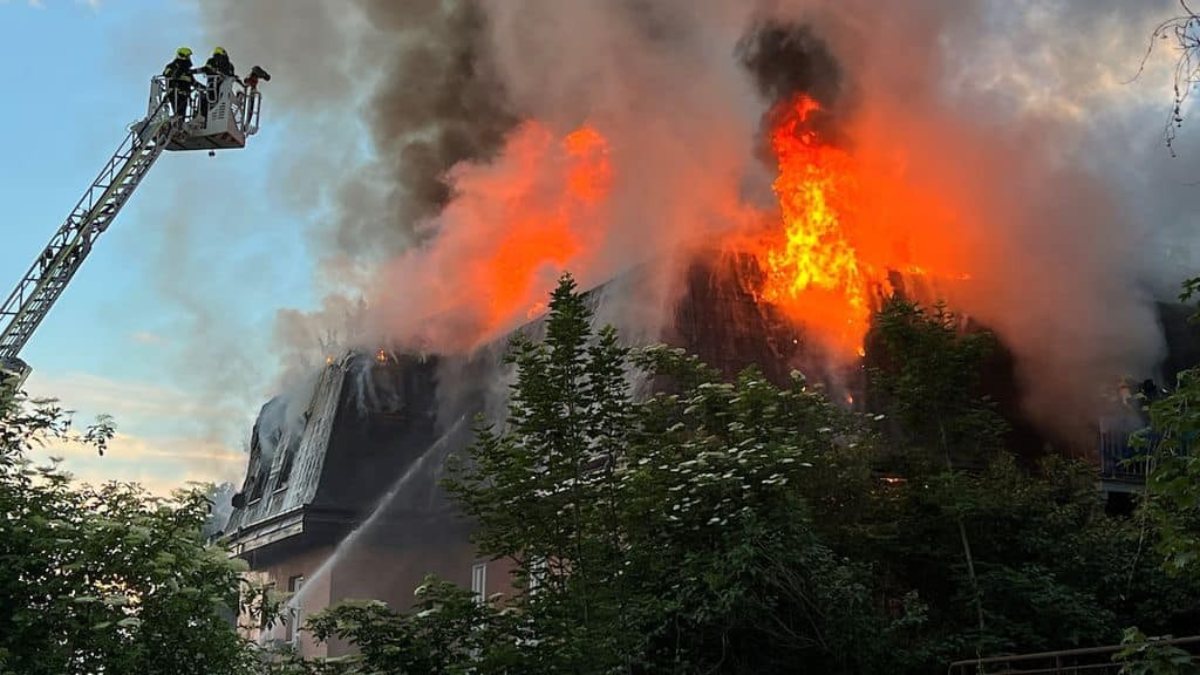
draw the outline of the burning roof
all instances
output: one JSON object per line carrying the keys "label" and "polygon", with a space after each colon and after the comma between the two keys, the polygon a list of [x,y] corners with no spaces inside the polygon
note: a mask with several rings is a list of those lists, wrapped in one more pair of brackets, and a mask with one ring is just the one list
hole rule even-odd
{"label": "burning roof", "polygon": [[[470,421],[481,412],[495,420],[503,406],[506,378],[500,357],[508,339],[501,339],[471,355],[396,356],[384,350],[352,353],[328,363],[311,385],[265,404],[255,426],[246,478],[226,530],[241,554],[333,543],[373,511],[384,514],[386,540],[395,543],[409,529],[435,522],[437,531],[464,535],[464,525],[437,486],[448,456],[465,448],[472,437]],[[674,305],[671,324],[662,331],[667,343],[689,350],[730,377],[753,364],[775,382],[785,382],[796,368],[856,405],[870,407],[870,400],[856,400],[863,384],[859,360],[841,367],[827,355],[828,344],[799,328],[784,306],[763,302],[759,294],[771,271],[754,255],[717,250],[694,259],[685,272],[685,291]],[[1018,406],[1019,386],[1006,351],[984,373],[985,385],[1015,428],[1016,451],[1040,453],[1048,437],[1031,425]],[[1200,362],[1200,328],[1188,324],[1189,309],[1176,305],[1159,305],[1159,319],[1171,339],[1171,355],[1160,381],[1169,381],[1177,369]],[[603,308],[606,292],[626,293],[653,280],[653,268],[641,268],[587,294],[594,308]],[[1079,447],[1062,447],[1083,455],[1094,447],[1095,418],[1081,421],[1092,430]],[[419,464],[421,474],[396,491],[396,479]],[[431,462],[427,456],[436,445],[441,450]],[[522,329],[537,332],[537,320]]]}
{"label": "burning roof", "polygon": [[[442,472],[441,460],[470,442],[473,416],[503,406],[503,396],[488,396],[505,389],[501,358],[507,338],[471,355],[414,356],[355,352],[329,362],[311,383],[265,404],[253,429],[248,471],[226,530],[244,554],[303,536],[306,542],[336,540],[374,508],[392,483],[437,440],[452,432],[438,461],[427,465],[427,475],[409,485],[388,509],[393,515],[422,513],[428,516],[449,512],[435,480]],[[675,307],[672,324],[664,331],[670,343],[693,351],[730,377],[752,364],[777,381],[785,381],[793,368],[801,367],[820,377],[826,360],[805,352],[815,346],[785,315],[758,301],[745,279],[760,275],[754,257],[713,252],[689,265],[686,291]],[[606,293],[653,283],[653,268],[642,268],[588,293],[592,305],[603,305]],[[537,320],[523,330],[538,331]],[[844,373],[826,374],[844,380]]]}

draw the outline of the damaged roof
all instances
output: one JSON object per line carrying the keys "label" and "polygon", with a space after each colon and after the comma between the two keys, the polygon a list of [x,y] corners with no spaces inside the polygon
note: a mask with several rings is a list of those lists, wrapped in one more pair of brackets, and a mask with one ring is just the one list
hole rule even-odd
{"label": "damaged roof", "polygon": [[237,549],[253,549],[315,529],[334,538],[365,515],[394,480],[437,437],[435,360],[410,357],[376,359],[362,354],[351,354],[326,366],[307,390],[273,399],[262,407],[253,431],[247,473],[225,531]]}

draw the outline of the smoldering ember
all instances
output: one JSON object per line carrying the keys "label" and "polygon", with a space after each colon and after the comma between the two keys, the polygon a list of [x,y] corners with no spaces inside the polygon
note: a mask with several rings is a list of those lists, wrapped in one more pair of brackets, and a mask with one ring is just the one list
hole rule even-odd
{"label": "smoldering ember", "polygon": [[[1200,428],[1200,240],[1195,220],[1200,161],[1191,96],[1200,80],[1200,17],[1186,1],[824,0],[294,0],[206,0],[170,9],[83,3],[69,10],[0,2],[0,35],[35,52],[49,25],[66,34],[89,20],[120,26],[130,12],[156,17],[156,34],[224,46],[148,53],[160,40],[121,40],[122,64],[138,53],[137,100],[84,116],[125,138],[57,230],[31,228],[33,260],[0,312],[0,675],[8,673],[1188,673],[1200,673],[1200,465],[1191,449]],[[106,310],[106,322],[130,321],[145,359],[113,358],[104,331],[89,325],[55,337],[90,282],[83,267],[115,277],[119,243],[96,245],[122,212],[141,236],[167,278],[156,307]],[[228,437],[245,442],[228,472],[173,474],[172,496],[131,483],[124,467],[172,458],[193,467],[220,456]],[[75,123],[28,119],[14,107],[0,128],[52,129]],[[197,183],[172,195],[146,176],[162,157],[162,174]],[[49,193],[13,169],[14,201]],[[76,425],[63,407],[78,407],[107,417]],[[184,357],[169,367],[151,352],[169,343]],[[151,374],[162,386],[135,388],[132,372]],[[27,230],[5,234],[20,250]]]}

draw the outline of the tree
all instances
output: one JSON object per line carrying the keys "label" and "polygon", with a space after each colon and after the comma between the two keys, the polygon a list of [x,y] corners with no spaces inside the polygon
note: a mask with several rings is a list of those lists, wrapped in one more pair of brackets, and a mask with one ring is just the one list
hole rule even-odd
{"label": "tree", "polygon": [[1167,18],[1156,26],[1151,34],[1146,52],[1133,79],[1140,77],[1157,44],[1163,41],[1170,41],[1178,52],[1173,73],[1173,96],[1172,107],[1163,129],[1163,140],[1169,151],[1174,155],[1173,145],[1179,128],[1183,125],[1185,108],[1196,86],[1200,81],[1200,16],[1191,8],[1186,0],[1178,0],[1181,13]]}
{"label": "tree", "polygon": [[[930,461],[944,460],[944,471],[932,472],[947,495],[960,492],[958,468],[963,461],[976,465],[987,460],[1000,446],[1005,424],[986,398],[978,392],[980,367],[994,346],[990,333],[961,333],[955,316],[940,303],[928,314],[914,303],[893,297],[876,317],[876,337],[880,346],[874,360],[881,363],[871,369],[871,385],[880,409],[887,410],[897,423],[892,432],[906,450],[895,454],[903,462],[905,475],[918,479],[931,466]],[[986,630],[982,593],[962,508],[951,509],[970,585],[980,639]],[[985,648],[982,641],[977,644],[977,654]]]}
{"label": "tree", "polygon": [[1195,662],[1191,653],[1178,647],[1148,637],[1135,627],[1126,630],[1121,644],[1123,648],[1112,657],[1114,662],[1122,663],[1121,675],[1195,675],[1200,672],[1200,667]]}
{"label": "tree", "polygon": [[51,401],[27,401],[22,395],[0,402],[0,526],[0,672],[27,675],[69,673],[253,673],[257,660],[253,648],[235,634],[231,622],[242,601],[241,565],[220,548],[206,546],[200,532],[211,507],[201,490],[180,491],[170,499],[154,498],[135,485],[111,483],[100,486],[77,485],[56,463],[36,467],[27,456],[33,445],[64,438],[89,443],[101,450],[114,431],[106,419],[79,435],[70,434],[70,417]]}
{"label": "tree", "polygon": [[[1164,564],[1172,573],[1196,577],[1200,567],[1200,456],[1194,451],[1200,432],[1200,367],[1185,370],[1178,376],[1175,388],[1169,395],[1149,405],[1151,427],[1140,441],[1149,456],[1151,468],[1147,477],[1147,498],[1144,514],[1152,520],[1158,533],[1157,548],[1164,558]],[[1200,276],[1185,282],[1180,301],[1190,302],[1200,291]]]}
{"label": "tree", "polygon": [[[397,614],[378,601],[348,603],[331,612],[319,614],[310,621],[309,627],[318,639],[327,639],[333,635],[353,636],[361,654],[346,663],[349,672],[425,673],[436,675],[463,672],[467,665],[479,672],[524,672],[521,639],[525,634],[524,619],[515,612],[502,610],[493,603],[479,603],[472,593],[430,576],[415,592],[417,602],[415,611],[409,614]],[[369,664],[362,672],[352,667],[357,663]]]}
{"label": "tree", "polygon": [[975,377],[990,352],[990,335],[962,333],[944,307],[927,310],[898,300],[883,309],[871,344],[873,416],[842,410],[798,373],[779,387],[751,368],[730,382],[680,349],[627,349],[611,328],[594,329],[586,301],[567,276],[552,297],[543,341],[517,337],[509,358],[517,373],[506,421],[483,427],[446,487],[477,525],[476,542],[483,555],[509,560],[517,572],[514,594],[481,602],[445,583],[427,582],[412,612],[399,613],[379,605],[337,607],[312,621],[320,636],[347,638],[363,647],[346,672],[735,673],[809,671],[827,673],[926,673],[962,656],[1113,643],[1135,619],[1151,630],[1167,628],[1200,600],[1196,584],[1174,584],[1166,604],[1168,578],[1140,551],[1138,526],[1104,514],[1089,466],[1058,459],[1025,466],[1004,448],[1004,424]]}
{"label": "tree", "polygon": [[[983,390],[979,375],[995,353],[994,339],[986,333],[961,330],[958,320],[941,305],[925,310],[901,299],[892,299],[880,312],[869,348],[873,401],[889,418],[877,464],[903,477],[888,489],[868,492],[877,510],[864,516],[852,537],[829,531],[855,559],[871,559],[887,571],[882,580],[893,594],[916,593],[930,608],[922,640],[911,648],[938,654],[943,661],[961,658],[967,650],[983,655],[1111,643],[1119,639],[1121,627],[1137,620],[1160,631],[1195,617],[1187,601],[1168,607],[1157,602],[1171,582],[1140,552],[1144,532],[1133,522],[1104,513],[1091,465],[1055,457],[1033,460],[1040,448],[1025,448],[1021,461],[1006,446],[1006,424]],[[1188,598],[1198,597],[1197,584],[1178,584],[1175,591]]]}
{"label": "tree", "polygon": [[[816,537],[799,487],[821,455],[853,457],[861,431],[856,418],[832,405],[797,375],[788,389],[776,389],[754,370],[732,383],[721,382],[716,372],[677,350],[658,348],[637,352],[621,346],[613,329],[592,330],[590,312],[568,276],[552,297],[544,342],[516,339],[510,358],[518,373],[504,427],[485,428],[447,487],[478,525],[477,542],[482,554],[512,560],[518,582],[515,596],[470,612],[446,586],[431,586],[419,611],[393,616],[381,609],[339,608],[313,622],[323,630],[365,644],[380,644],[379,625],[387,625],[390,658],[378,649],[360,655],[361,672],[456,672],[485,663],[521,664],[513,672],[762,672],[791,667],[798,661],[830,664],[829,672],[885,657],[871,651],[871,636],[887,633],[896,620],[871,611],[868,569],[840,558]],[[436,663],[416,660],[434,650],[413,636],[454,635]],[[666,384],[659,394],[635,401],[630,378]],[[508,625],[506,637],[479,640],[467,636]],[[365,611],[384,613],[362,622]]]}

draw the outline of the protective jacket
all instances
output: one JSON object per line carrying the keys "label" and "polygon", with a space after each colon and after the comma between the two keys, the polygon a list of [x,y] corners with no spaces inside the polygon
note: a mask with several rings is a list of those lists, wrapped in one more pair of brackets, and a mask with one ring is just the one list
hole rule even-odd
{"label": "protective jacket", "polygon": [[207,61],[204,67],[205,74],[235,77],[235,68],[227,54],[213,54]]}
{"label": "protective jacket", "polygon": [[184,58],[177,58],[172,61],[164,68],[163,75],[174,85],[185,85],[189,86],[195,83],[192,73],[193,65],[190,59]]}

